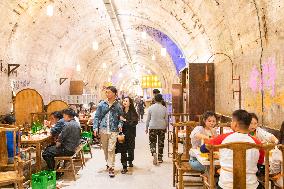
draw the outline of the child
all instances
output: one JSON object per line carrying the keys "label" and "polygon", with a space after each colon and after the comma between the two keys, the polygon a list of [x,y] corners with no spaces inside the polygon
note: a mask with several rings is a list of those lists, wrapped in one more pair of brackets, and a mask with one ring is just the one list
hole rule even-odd
{"label": "child", "polygon": [[[204,113],[202,117],[201,126],[199,126],[195,127],[190,136],[191,140],[192,148],[199,148],[203,143],[203,141],[205,141],[211,138],[211,137],[215,137],[217,134],[216,129],[215,131],[214,127],[216,124],[216,116],[214,112],[208,111]],[[196,158],[194,154],[190,154],[190,160],[189,162],[191,166],[194,170],[201,171],[205,171],[205,167],[202,165],[200,163]]]}
{"label": "child", "polygon": [[[232,118],[231,129],[235,132],[219,135],[219,136],[208,141],[209,144],[216,145],[229,143],[236,142],[248,142],[258,144],[262,143],[259,140],[249,135],[249,128],[251,121],[252,117],[247,111],[243,110],[237,110],[233,112]],[[246,186],[247,189],[256,189],[258,186],[258,181],[256,175],[257,169],[257,164],[262,164],[264,160],[264,150],[250,149],[246,153]],[[229,188],[233,188],[233,151],[228,149],[220,149],[220,164],[221,168],[219,182],[218,181],[219,187],[225,189]],[[203,153],[209,152],[203,144],[200,149]]]}
{"label": "child", "polygon": [[265,143],[265,142],[278,144],[278,139],[272,134],[266,131],[260,127],[258,125],[258,118],[255,113],[250,113],[251,117],[252,115],[252,120],[249,128],[250,132],[250,135],[254,136],[263,143]]}

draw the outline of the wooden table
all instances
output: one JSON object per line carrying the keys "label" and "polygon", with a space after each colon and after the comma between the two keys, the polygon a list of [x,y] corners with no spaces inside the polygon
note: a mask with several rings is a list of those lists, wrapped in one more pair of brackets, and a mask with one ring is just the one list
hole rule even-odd
{"label": "wooden table", "polygon": [[[201,156],[201,154],[200,149],[192,149],[194,148],[190,149],[190,154],[191,154],[195,155],[196,159],[204,166],[210,166],[210,162],[208,158],[204,157]],[[215,159],[214,161],[214,165],[220,165],[220,161],[219,159]]]}
{"label": "wooden table", "polygon": [[41,153],[44,147],[48,146],[49,145],[53,142],[53,139],[51,135],[46,135],[42,134],[40,135],[35,135],[29,138],[23,137],[22,135],[21,140],[21,145],[28,146],[32,146],[36,148],[36,172],[42,171],[41,170],[41,163],[42,157]]}

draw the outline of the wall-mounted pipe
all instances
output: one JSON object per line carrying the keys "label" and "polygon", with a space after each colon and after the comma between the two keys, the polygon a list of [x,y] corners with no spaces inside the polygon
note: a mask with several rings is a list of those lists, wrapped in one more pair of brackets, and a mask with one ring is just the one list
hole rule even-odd
{"label": "wall-mounted pipe", "polygon": [[231,74],[232,78],[231,76],[232,86],[234,82],[235,81],[239,81],[238,84],[239,84],[238,89],[239,90],[234,90],[233,88],[233,99],[235,99],[235,93],[238,93],[239,95],[238,94],[239,98],[239,109],[241,109],[241,96],[242,98],[241,91],[242,91],[241,88],[241,82],[240,75],[236,78],[234,78],[234,64],[231,57],[225,53],[221,53],[217,52],[219,53],[215,53],[211,55],[208,59],[206,63],[210,62],[209,61],[213,56],[220,55],[227,56],[225,57],[229,58],[230,61],[232,66],[231,72],[232,76]]}

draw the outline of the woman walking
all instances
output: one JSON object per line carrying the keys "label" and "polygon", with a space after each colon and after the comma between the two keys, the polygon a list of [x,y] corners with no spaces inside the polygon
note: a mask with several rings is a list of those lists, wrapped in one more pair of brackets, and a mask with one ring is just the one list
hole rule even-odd
{"label": "woman walking", "polygon": [[123,100],[123,111],[124,113],[121,119],[124,123],[123,126],[122,131],[125,136],[125,141],[123,144],[117,143],[117,152],[122,154],[121,155],[121,162],[123,166],[123,171],[122,169],[121,173],[124,174],[128,171],[127,168],[127,162],[128,160],[128,165],[129,167],[133,167],[134,154],[135,144],[136,130],[136,126],[138,123],[138,115],[135,109],[133,100],[129,97],[125,97]]}
{"label": "woman walking", "polygon": [[145,111],[146,104],[145,103],[143,99],[143,97],[139,97],[138,99],[138,103],[136,104],[137,108],[137,111],[139,115],[139,121],[143,122],[143,118]]}
{"label": "woman walking", "polygon": [[[168,120],[167,108],[166,107],[162,105],[163,98],[161,94],[157,94],[156,96],[155,94],[155,102],[157,102],[149,107],[148,116],[146,124],[146,133],[147,135],[149,129],[149,138],[150,148],[153,158],[153,164],[156,165],[163,162],[163,153],[165,136]],[[157,137],[158,139],[158,158],[157,155],[156,147],[157,141]]]}

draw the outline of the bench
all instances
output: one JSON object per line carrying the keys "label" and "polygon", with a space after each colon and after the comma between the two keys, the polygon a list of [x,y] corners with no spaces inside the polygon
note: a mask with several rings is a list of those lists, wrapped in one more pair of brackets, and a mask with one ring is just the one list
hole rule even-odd
{"label": "bench", "polygon": [[[70,156],[65,156],[55,157],[55,166],[56,172],[60,172],[63,173],[67,172],[71,172],[74,180],[76,180],[75,166],[74,162],[79,161],[80,163],[80,168],[84,169],[83,168],[84,165],[85,167],[85,160],[84,156],[83,147],[87,144],[85,143],[81,143],[76,149],[74,155]],[[57,168],[59,162],[62,162],[63,160],[66,164],[66,162],[70,162],[70,165],[66,167],[59,167]]]}

